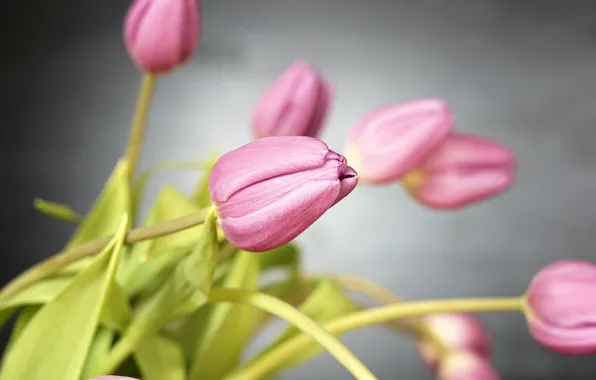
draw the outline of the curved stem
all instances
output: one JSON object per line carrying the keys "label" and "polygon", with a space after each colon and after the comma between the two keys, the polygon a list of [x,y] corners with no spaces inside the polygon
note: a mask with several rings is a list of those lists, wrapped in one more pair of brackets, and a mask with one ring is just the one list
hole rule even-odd
{"label": "curved stem", "polygon": [[[357,379],[361,379],[372,380],[377,378],[360,362],[360,360],[352,353],[338,340],[310,318],[292,306],[274,297],[262,293],[246,291],[237,289],[220,289],[212,289],[209,298],[209,302],[232,302],[236,303],[249,304],[279,317],[298,328],[320,344],[332,355]],[[243,373],[241,379],[245,380],[260,379],[265,372],[259,372],[254,375]]]}
{"label": "curved stem", "polygon": [[[340,286],[346,290],[357,292],[366,296],[382,304],[395,304],[404,302],[401,298],[379,284],[360,277],[347,274],[333,274],[328,276]],[[426,328],[422,322],[416,319],[411,319],[404,321],[391,321],[387,323],[400,331],[409,333],[419,340],[427,340],[431,342],[441,354],[445,353],[447,349],[443,343],[433,332]]]}
{"label": "curved stem", "polygon": [[[60,252],[52,256],[38,264],[30,268],[11,281],[0,290],[0,303],[32,284],[57,272],[61,269],[70,264],[81,259],[98,253],[114,238],[111,236],[83,244],[69,250]],[[202,224],[210,208],[206,208],[201,211],[178,218],[161,223],[149,226],[134,229],[127,233],[125,240],[125,244],[131,244],[142,241],[160,237],[184,230]]]}
{"label": "curved stem", "polygon": [[[328,323],[322,326],[331,334],[338,335],[359,328],[394,320],[418,317],[434,313],[455,312],[477,313],[484,312],[520,312],[523,307],[523,298],[517,297],[515,298],[460,299],[419,301],[396,304],[360,311]],[[296,353],[308,348],[308,346],[314,343],[309,335],[301,334],[281,344],[277,347],[246,367],[236,372],[228,379],[256,379],[261,378],[273,368],[277,368]]]}
{"label": "curved stem", "polygon": [[153,74],[145,73],[143,75],[141,87],[139,93],[134,116],[132,121],[126,155],[129,166],[129,174],[131,178],[134,176],[144,136],[145,128],[146,123],[151,103],[154,86],[155,86],[156,78]]}

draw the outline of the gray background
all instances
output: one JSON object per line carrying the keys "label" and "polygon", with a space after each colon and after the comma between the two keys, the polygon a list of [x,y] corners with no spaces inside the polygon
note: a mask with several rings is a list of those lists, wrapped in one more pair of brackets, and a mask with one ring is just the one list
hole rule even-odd
{"label": "gray background", "polygon": [[[225,151],[249,140],[247,121],[257,97],[278,74],[296,58],[304,58],[321,69],[337,88],[333,114],[323,137],[334,149],[341,150],[345,131],[364,112],[389,103],[430,96],[446,98],[458,114],[458,130],[483,134],[511,145],[519,155],[519,183],[503,197],[460,212],[434,213],[413,203],[398,186],[358,189],[299,238],[306,251],[306,267],[319,271],[346,271],[376,280],[408,298],[521,295],[534,273],[545,264],[566,257],[594,259],[596,243],[596,176],[596,5],[593,1],[501,0],[377,0],[359,1],[337,0],[206,0],[203,5],[204,34],[201,47],[188,66],[160,81],[142,161],[143,166],[165,159],[202,159],[215,142]],[[0,211],[3,245],[1,273],[3,284],[20,271],[60,248],[73,227],[36,214],[30,206],[34,196],[69,203],[82,212],[90,205],[123,149],[140,79],[121,43],[121,19],[128,4],[124,1],[8,1],[0,14],[2,49],[0,65],[2,138],[2,175]],[[520,315],[482,316],[496,337],[495,362],[505,379],[595,379],[596,359],[564,357],[546,351],[531,340]],[[375,327],[349,335],[345,341],[381,379],[432,379],[432,375],[420,365],[410,342]],[[349,377],[328,355],[324,355],[287,375],[287,379],[340,379]],[[160,176],[185,191],[191,191],[196,177],[191,172]],[[154,182],[150,193],[155,194],[160,183]]]}

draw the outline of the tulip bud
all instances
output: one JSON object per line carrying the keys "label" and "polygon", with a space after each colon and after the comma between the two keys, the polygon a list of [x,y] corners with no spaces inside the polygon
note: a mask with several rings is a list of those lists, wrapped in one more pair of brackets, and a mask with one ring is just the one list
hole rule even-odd
{"label": "tulip bud", "polygon": [[[471,351],[486,357],[490,356],[492,348],[491,338],[480,321],[475,316],[468,314],[454,314],[432,314],[426,317],[421,320],[426,329],[450,351],[458,351],[460,350]],[[441,354],[433,342],[429,341],[421,341],[419,344],[419,350],[422,358],[429,367],[435,368],[441,360]]]}
{"label": "tulip bud", "polygon": [[563,354],[580,355],[596,353],[596,265],[589,262],[577,260],[562,260],[549,265],[538,272],[533,279],[526,293],[526,315],[530,332],[534,339],[546,347]]}
{"label": "tulip bud", "polygon": [[305,136],[316,137],[321,129],[325,120],[330,103],[331,91],[329,83],[324,80],[315,69],[304,62],[299,61],[287,68],[282,74],[262,96],[256,106],[253,115],[252,126],[253,134],[258,138],[273,136]]}
{"label": "tulip bud", "polygon": [[266,251],[282,245],[294,239],[312,224],[330,208],[354,189],[358,181],[358,174],[347,165],[346,159],[342,155],[330,150],[325,143],[314,138],[299,136],[278,136],[255,140],[222,156],[214,165],[209,178],[209,188],[213,203],[216,207],[222,228],[230,243],[246,251],[259,252]]}
{"label": "tulip bud", "polygon": [[450,354],[442,360],[438,370],[438,374],[437,378],[440,380],[498,380],[501,378],[491,363],[486,358],[471,351],[458,351]]}
{"label": "tulip bud", "polygon": [[127,13],[124,24],[124,37],[126,49],[134,62],[140,70],[151,73],[161,73],[170,71],[187,60],[192,54],[199,38],[200,21],[198,11],[199,5],[198,0],[135,0],[131,5]]}
{"label": "tulip bud", "polygon": [[463,207],[497,195],[503,192],[513,184],[515,177],[516,158],[510,149],[499,143],[475,136],[457,133],[452,133],[435,152],[418,164],[416,169],[408,173],[403,179],[403,184],[412,196],[421,203],[431,208],[438,209],[453,209]]}
{"label": "tulip bud", "polygon": [[108,376],[103,376],[95,377],[87,380],[139,380],[137,379],[129,377],[119,376],[106,375]]}
{"label": "tulip bud", "polygon": [[357,122],[348,135],[345,147],[346,155],[351,163],[358,172],[362,180],[377,184],[382,184],[396,181],[416,164],[437,148],[450,132],[455,118],[444,101],[431,99],[414,101],[395,105],[376,110],[366,115]]}

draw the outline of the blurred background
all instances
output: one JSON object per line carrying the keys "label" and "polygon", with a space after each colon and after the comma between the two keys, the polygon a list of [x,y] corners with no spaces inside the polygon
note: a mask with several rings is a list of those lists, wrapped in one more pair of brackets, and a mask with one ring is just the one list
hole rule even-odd
{"label": "blurred background", "polygon": [[[203,39],[194,59],[182,69],[160,80],[141,164],[145,167],[161,160],[201,160],[215,144],[224,152],[248,141],[248,120],[257,98],[284,68],[300,57],[318,67],[336,86],[334,109],[323,137],[333,149],[341,150],[345,133],[359,115],[386,104],[424,97],[439,97],[448,100],[458,116],[457,129],[490,137],[510,145],[519,155],[519,184],[499,199],[458,212],[436,213],[415,204],[398,185],[381,188],[359,187],[350,197],[330,211],[299,239],[306,252],[306,266],[314,271],[345,271],[375,280],[408,299],[466,296],[515,296],[524,292],[535,271],[559,258],[596,259],[596,150],[596,2],[589,0],[548,1],[544,0],[299,0],[203,0]],[[31,206],[35,196],[66,203],[83,212],[88,209],[124,148],[140,79],[122,46],[121,23],[128,1],[7,1],[0,12],[1,173],[2,285],[18,273],[61,248],[74,227],[36,213]],[[534,344],[520,315],[482,315],[495,337],[495,364],[506,380],[584,380],[596,378],[596,360],[592,357],[562,357]],[[344,341],[382,379],[432,380],[433,376],[421,365],[411,343],[378,327],[349,334]],[[349,375],[327,354],[285,375],[284,379],[344,379]],[[165,180],[188,192],[196,185],[197,173],[181,172],[161,175],[150,187],[153,196]]]}

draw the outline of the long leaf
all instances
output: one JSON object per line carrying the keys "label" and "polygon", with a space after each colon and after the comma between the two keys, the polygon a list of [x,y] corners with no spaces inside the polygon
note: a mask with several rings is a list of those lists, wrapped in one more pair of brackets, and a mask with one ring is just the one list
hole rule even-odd
{"label": "long leaf", "polygon": [[134,183],[132,189],[132,204],[135,211],[133,215],[137,216],[136,212],[139,208],[147,186],[153,177],[161,171],[172,170],[203,170],[210,169],[208,163],[198,162],[192,162],[175,161],[171,162],[160,162],[145,170]]}
{"label": "long leaf", "polygon": [[53,300],[69,285],[73,278],[72,276],[53,276],[33,284],[22,291],[9,298],[7,301],[0,304],[0,310],[4,310],[14,308],[21,306],[29,305],[44,304]]}
{"label": "long leaf", "polygon": [[8,352],[0,372],[0,380],[13,380],[17,379],[38,380],[56,379],[65,380],[79,380],[87,354],[91,346],[93,339],[111,282],[115,273],[128,222],[126,215],[122,220],[117,237],[104,249],[89,268],[77,275],[68,287],[57,297],[38,311]]}
{"label": "long leaf", "polygon": [[213,167],[218,159],[220,155],[215,149],[210,155],[207,161],[204,165],[206,170],[200,179],[195,189],[191,198],[198,207],[203,208],[210,206],[212,204],[209,190],[208,186],[208,182],[209,176]]}
{"label": "long leaf", "polygon": [[105,327],[99,326],[96,332],[83,367],[81,380],[86,380],[101,374],[101,372],[115,336],[115,332],[111,329]]}
{"label": "long leaf", "polygon": [[114,235],[118,229],[123,215],[130,212],[130,192],[127,179],[128,171],[128,164],[124,161],[120,159],[90,211],[85,217],[65,248],[68,249],[80,244],[103,237]]}
{"label": "long leaf", "polygon": [[[197,334],[203,339],[197,339],[193,358],[190,380],[220,380],[224,375],[237,366],[241,355],[252,334],[257,314],[256,309],[249,305],[218,304],[211,305],[206,323],[196,327],[206,330]],[[259,266],[259,258],[253,253],[241,251],[236,256],[233,266],[222,286],[226,288],[239,288],[247,290],[256,290],[258,286]]]}
{"label": "long leaf", "polygon": [[186,366],[183,353],[179,345],[173,340],[161,335],[154,335],[145,339],[135,352],[135,359],[141,371],[144,380],[186,380]]}

